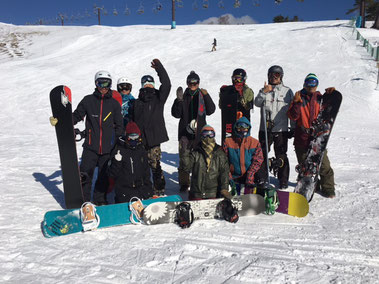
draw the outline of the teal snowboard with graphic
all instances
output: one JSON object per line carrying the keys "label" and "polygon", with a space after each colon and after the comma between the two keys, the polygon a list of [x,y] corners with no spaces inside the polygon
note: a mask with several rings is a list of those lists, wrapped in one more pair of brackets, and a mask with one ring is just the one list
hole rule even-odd
{"label": "teal snowboard with graphic", "polygon": [[[65,210],[60,210],[50,211],[46,213],[42,222],[41,227],[43,235],[48,238],[53,237],[67,235],[82,232],[83,228],[80,216],[80,209],[69,209]],[[100,223],[97,229],[122,225],[131,224],[130,220],[131,212],[129,208],[129,203],[121,203],[119,204],[115,204],[96,207],[96,213],[100,219]],[[182,201],[182,198],[178,195],[173,195],[154,199],[142,200],[144,206],[157,202],[171,202]]]}

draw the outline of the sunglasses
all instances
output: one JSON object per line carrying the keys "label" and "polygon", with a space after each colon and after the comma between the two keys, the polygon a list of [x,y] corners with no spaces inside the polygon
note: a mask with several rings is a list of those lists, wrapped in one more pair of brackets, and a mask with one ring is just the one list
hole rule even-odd
{"label": "sunglasses", "polygon": [[206,137],[213,138],[215,137],[215,132],[212,130],[206,130],[202,132],[201,135],[202,138],[208,138]]}
{"label": "sunglasses", "polygon": [[199,84],[199,81],[197,80],[190,80],[192,81],[188,82],[188,85],[191,86],[195,86]]}
{"label": "sunglasses", "polygon": [[102,88],[110,88],[111,86],[112,81],[109,79],[104,78],[101,78],[97,79],[95,83],[97,87]]}
{"label": "sunglasses", "polygon": [[276,79],[281,77],[281,74],[276,72],[272,73],[269,73],[269,77],[271,78],[275,78]]}

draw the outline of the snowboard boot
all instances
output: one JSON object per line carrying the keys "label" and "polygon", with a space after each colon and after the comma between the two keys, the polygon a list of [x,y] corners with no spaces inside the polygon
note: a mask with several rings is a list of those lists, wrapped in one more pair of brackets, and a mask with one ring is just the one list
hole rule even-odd
{"label": "snowboard boot", "polygon": [[96,213],[96,209],[95,205],[89,202],[85,202],[81,207],[80,212],[81,222],[82,220],[83,231],[88,231],[96,229],[99,226],[100,220],[99,216]]}

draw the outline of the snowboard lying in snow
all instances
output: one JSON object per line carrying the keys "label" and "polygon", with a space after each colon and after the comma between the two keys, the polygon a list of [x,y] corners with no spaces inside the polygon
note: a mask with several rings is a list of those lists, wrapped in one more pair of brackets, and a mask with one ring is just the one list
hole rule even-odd
{"label": "snowboard lying in snow", "polygon": [[[156,202],[147,206],[143,211],[143,219],[144,223],[149,225],[169,223],[175,223],[176,207],[182,202]],[[232,200],[234,206],[238,209],[238,216],[248,216],[260,214],[265,211],[265,201],[262,196],[255,194],[250,194],[246,195],[234,196]],[[185,201],[190,203],[193,212],[194,220],[203,219],[212,219],[219,218],[219,214],[216,206],[224,199],[222,198],[217,199],[210,199],[191,201]]]}
{"label": "snowboard lying in snow", "polygon": [[[83,231],[83,227],[80,215],[80,209],[68,209],[66,210],[60,210],[50,211],[46,213],[41,225],[43,234],[46,238],[77,233]],[[121,203],[119,204],[115,204],[96,207],[96,213],[100,219],[98,229],[108,227],[130,224],[131,222],[130,218],[131,212],[129,208],[129,203]],[[146,206],[155,202],[174,202],[183,200],[179,195],[168,196],[154,199],[142,200],[142,205]]]}

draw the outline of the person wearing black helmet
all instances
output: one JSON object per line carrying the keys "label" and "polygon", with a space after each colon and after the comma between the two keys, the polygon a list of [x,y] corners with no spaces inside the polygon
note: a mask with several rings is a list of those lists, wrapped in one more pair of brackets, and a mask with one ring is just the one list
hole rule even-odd
{"label": "person wearing black helmet", "polygon": [[[199,87],[200,81],[200,77],[192,70],[186,79],[187,87],[184,92],[182,87],[178,87],[177,92],[177,96],[171,109],[171,113],[173,117],[180,119],[178,127],[179,153],[179,166],[178,170],[179,178],[180,191],[187,191],[190,184],[190,178],[188,172],[183,170],[183,151],[186,149],[191,149],[199,143],[200,139],[200,131],[206,123],[206,116],[214,113],[215,109],[215,105],[211,97],[206,90]],[[188,139],[184,139],[185,136]]]}
{"label": "person wearing black helmet", "polygon": [[222,121],[222,141],[224,141],[226,137],[230,137],[232,134],[232,127],[236,121],[240,116],[244,116],[250,121],[250,112],[254,106],[254,93],[252,89],[246,84],[247,75],[245,69],[238,68],[233,71],[232,78],[232,85],[227,86],[225,85],[220,88],[219,101],[219,108],[221,109]]}
{"label": "person wearing black helmet", "polygon": [[[266,141],[269,150],[272,144],[274,145],[275,161],[273,160],[272,165],[277,165],[277,169],[276,169],[279,182],[279,188],[284,189],[288,187],[289,171],[289,163],[287,155],[288,143],[288,139],[293,137],[295,126],[295,122],[288,119],[287,112],[294,95],[291,89],[283,84],[283,78],[284,74],[282,66],[274,65],[268,69],[268,85],[265,81],[263,88],[259,92],[254,102],[256,106],[261,108],[261,120],[259,132],[259,140],[262,146],[262,150],[266,148]],[[264,155],[264,161],[260,170],[257,174],[260,183],[263,187],[268,182],[267,177],[267,156],[266,151],[263,151]],[[265,140],[265,134],[264,132],[265,122],[267,126],[268,141]],[[266,113],[266,121],[264,121],[264,110]]]}
{"label": "person wearing black helmet", "polygon": [[132,110],[131,118],[138,126],[141,131],[141,136],[145,147],[148,152],[149,165],[152,171],[153,175],[154,191],[156,195],[163,195],[165,190],[165,180],[160,163],[161,155],[161,143],[165,142],[169,140],[167,132],[163,113],[164,111],[164,107],[171,89],[171,83],[168,75],[162,64],[158,59],[154,59],[151,63],[151,67],[156,70],[161,83],[159,89],[155,89],[155,83],[154,78],[150,75],[146,75],[141,78],[141,87],[138,98],[134,102]]}

